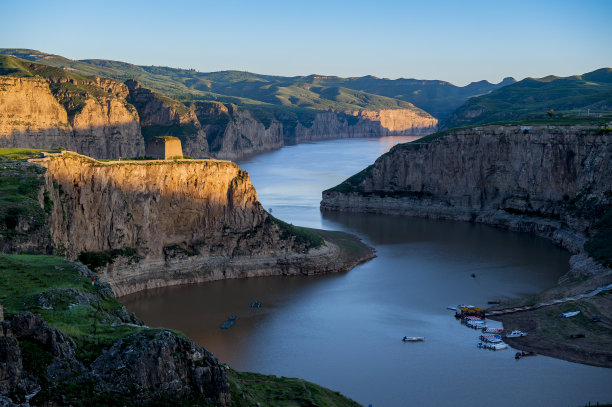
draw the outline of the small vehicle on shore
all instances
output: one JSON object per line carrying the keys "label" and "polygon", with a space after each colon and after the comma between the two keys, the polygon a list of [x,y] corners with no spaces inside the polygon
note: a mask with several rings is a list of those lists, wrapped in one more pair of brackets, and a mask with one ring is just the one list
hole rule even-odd
{"label": "small vehicle on shore", "polygon": [[523,337],[528,335],[527,333],[519,330],[515,330],[505,336],[508,338],[514,338]]}

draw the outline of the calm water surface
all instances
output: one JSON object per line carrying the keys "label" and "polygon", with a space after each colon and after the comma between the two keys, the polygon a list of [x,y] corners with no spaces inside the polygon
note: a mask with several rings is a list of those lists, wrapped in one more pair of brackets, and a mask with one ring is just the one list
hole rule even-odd
{"label": "calm water surface", "polygon": [[[122,298],[126,306],[149,325],[179,329],[237,370],[304,378],[340,392],[367,406],[512,406],[581,406],[589,402],[612,402],[612,369],[590,367],[541,356],[515,361],[513,350],[493,352],[476,349],[478,333],[459,324],[445,306],[463,303],[485,304],[489,300],[533,294],[553,285],[568,268],[568,254],[542,239],[479,225],[378,215],[322,213],[318,210],[321,193],[368,165],[394,144],[407,138],[330,140],[288,147],[238,163],[249,172],[261,203],[277,217],[299,225],[352,232],[377,249],[377,258],[346,273],[316,277],[267,277],[152,290]],[[239,316],[231,330],[218,329],[229,315]],[[403,335],[427,337],[422,343],[401,343]],[[254,299],[263,302],[260,310],[248,306]]]}

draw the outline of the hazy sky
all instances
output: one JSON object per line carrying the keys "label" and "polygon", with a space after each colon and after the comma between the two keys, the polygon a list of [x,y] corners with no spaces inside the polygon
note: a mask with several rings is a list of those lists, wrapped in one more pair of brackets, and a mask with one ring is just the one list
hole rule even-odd
{"label": "hazy sky", "polygon": [[305,1],[227,0],[207,1],[169,0],[134,1],[130,0],[74,1],[0,0],[2,19],[0,26],[0,48],[30,48],[75,59],[97,58],[119,60],[141,65],[159,65],[194,69],[205,72],[232,69],[268,74],[289,75],[319,74],[345,76],[371,75],[392,78],[442,79],[461,85],[481,79],[497,82],[508,75],[516,78],[579,74],[603,67],[612,67],[612,0],[498,1],[494,0],[412,1]]}

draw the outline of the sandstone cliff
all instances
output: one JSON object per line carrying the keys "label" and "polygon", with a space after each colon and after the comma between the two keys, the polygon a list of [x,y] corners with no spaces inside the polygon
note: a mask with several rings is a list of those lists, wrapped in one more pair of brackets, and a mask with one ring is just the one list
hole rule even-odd
{"label": "sandstone cliff", "polygon": [[126,103],[124,98],[127,93],[126,85],[110,80],[88,79],[22,77],[0,76],[0,147],[49,148],[60,146],[99,158],[108,158],[124,156],[132,157],[144,154],[144,144],[141,136],[138,115],[133,107]]}
{"label": "sandstone cliff", "polygon": [[268,126],[254,118],[250,111],[232,104],[225,104],[217,102],[196,102],[195,111],[205,130],[210,147],[211,154],[218,158],[235,160],[245,156],[280,148],[283,144],[283,125],[275,120],[269,121]]}
{"label": "sandstone cliff", "polygon": [[[350,256],[331,239],[325,240],[294,231],[294,227],[275,220],[262,209],[247,173],[231,162],[210,160],[167,162],[159,161],[101,162],[69,152],[32,160],[46,168],[45,184],[40,191],[52,204],[46,206],[49,213],[43,230],[48,230],[52,238],[54,252],[72,258],[76,257],[96,268],[103,280],[109,282],[116,294],[122,295],[148,288],[229,278],[285,274],[309,274],[344,271],[373,256],[372,250],[367,249],[357,256]],[[15,251],[29,243],[19,241],[12,246]]]}
{"label": "sandstone cliff", "polygon": [[595,128],[572,126],[518,127],[489,126],[478,128],[452,131],[427,143],[417,142],[398,145],[365,170],[336,187],[324,192],[320,208],[329,210],[386,213],[435,218],[466,220],[488,223],[514,230],[531,232],[551,239],[574,252],[581,251],[585,240],[592,235],[592,227],[596,219],[602,216],[612,202],[612,141],[610,136],[602,134]]}
{"label": "sandstone cliff", "polygon": [[142,133],[146,142],[157,136],[169,136],[178,137],[182,143],[184,155],[201,158],[210,155],[206,135],[194,111],[183,104],[143,87],[137,82],[129,79],[126,83],[129,90],[127,101],[133,105],[138,111]]}
{"label": "sandstone cliff", "polygon": [[308,140],[318,140],[336,138],[380,137],[389,136],[424,136],[435,131],[438,120],[426,114],[407,109],[385,109],[376,111],[372,110],[366,110],[344,113],[326,112],[318,113],[310,127],[298,124],[294,131],[286,133],[286,138],[294,142],[300,142]]}

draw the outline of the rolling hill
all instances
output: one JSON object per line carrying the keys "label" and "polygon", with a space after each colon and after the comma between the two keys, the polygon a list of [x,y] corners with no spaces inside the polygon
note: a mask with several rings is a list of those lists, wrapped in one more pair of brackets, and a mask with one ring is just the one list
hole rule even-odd
{"label": "rolling hill", "polygon": [[227,71],[204,73],[193,70],[153,66],[139,66],[123,62],[97,59],[75,61],[59,56],[28,49],[0,49],[0,54],[6,54],[52,66],[63,68],[75,73],[111,78],[121,81],[135,79],[144,86],[182,101],[209,100],[245,106],[281,106],[287,108],[324,110],[351,111],[366,109],[376,110],[400,108],[404,109],[423,110],[437,118],[446,116],[472,96],[484,94],[514,82],[513,78],[507,78],[498,84],[491,84],[486,81],[475,82],[464,87],[459,87],[443,81],[431,80],[401,79],[394,80],[377,78],[372,76],[349,78],[315,75],[290,77],[263,75],[239,71]]}
{"label": "rolling hill", "polygon": [[473,98],[469,100],[441,123],[441,128],[449,128],[497,122],[518,121],[529,121],[544,122],[548,121],[563,122],[572,122],[591,121],[601,118],[609,121],[612,114],[612,68],[603,68],[585,74],[566,77],[549,76],[542,78],[528,78],[511,85],[498,89],[488,94]]}

